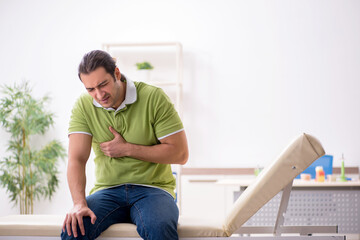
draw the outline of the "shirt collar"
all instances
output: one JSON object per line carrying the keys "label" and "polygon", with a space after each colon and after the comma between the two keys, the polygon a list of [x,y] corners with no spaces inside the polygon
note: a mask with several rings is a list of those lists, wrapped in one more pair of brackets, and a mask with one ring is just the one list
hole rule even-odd
{"label": "shirt collar", "polygon": [[[126,81],[126,89],[125,98],[124,100],[118,108],[117,108],[115,112],[116,112],[126,107],[126,105],[134,103],[137,99],[137,94],[136,87],[133,81],[132,81],[128,79]],[[97,107],[103,108],[95,99],[93,99],[93,105]],[[115,110],[114,108],[104,108],[105,110]]]}

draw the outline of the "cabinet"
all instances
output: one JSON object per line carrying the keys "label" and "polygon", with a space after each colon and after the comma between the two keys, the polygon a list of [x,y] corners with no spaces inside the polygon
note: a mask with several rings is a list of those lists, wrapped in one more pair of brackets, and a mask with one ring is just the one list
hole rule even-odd
{"label": "cabinet", "polygon": [[218,181],[230,178],[242,178],[234,175],[189,175],[183,174],[181,177],[181,215],[192,217],[196,218],[200,216],[205,219],[210,219],[215,220],[224,219],[230,211],[233,205],[233,193],[238,190],[238,186],[229,186],[216,184]]}
{"label": "cabinet", "polygon": [[215,185],[216,180],[222,176],[192,176],[182,175],[181,180],[181,190],[182,196],[181,215],[189,217],[195,217],[195,218],[200,216],[205,219],[214,219],[212,220],[222,219],[224,216],[225,208],[224,210],[225,202],[225,192],[224,187]]}

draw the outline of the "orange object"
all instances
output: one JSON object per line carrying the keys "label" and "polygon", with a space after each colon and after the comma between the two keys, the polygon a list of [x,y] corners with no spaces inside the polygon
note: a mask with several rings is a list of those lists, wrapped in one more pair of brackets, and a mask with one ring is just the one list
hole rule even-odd
{"label": "orange object", "polygon": [[315,168],[316,174],[316,181],[319,182],[324,182],[325,180],[325,173],[322,166],[318,166]]}
{"label": "orange object", "polygon": [[311,179],[311,174],[307,174],[304,173],[300,174],[300,179],[304,181],[310,181]]}

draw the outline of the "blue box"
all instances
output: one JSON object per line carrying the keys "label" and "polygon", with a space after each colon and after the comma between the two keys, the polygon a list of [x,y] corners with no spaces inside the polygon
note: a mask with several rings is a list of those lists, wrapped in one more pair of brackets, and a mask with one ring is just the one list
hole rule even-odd
{"label": "blue box", "polygon": [[[329,174],[332,174],[333,170],[333,156],[331,155],[324,155],[316,160],[306,169],[301,173],[304,173],[311,174],[311,178],[314,179],[315,179],[316,175],[315,168],[318,166],[322,166],[325,173],[325,176]],[[296,179],[300,179],[300,173],[296,178]]]}

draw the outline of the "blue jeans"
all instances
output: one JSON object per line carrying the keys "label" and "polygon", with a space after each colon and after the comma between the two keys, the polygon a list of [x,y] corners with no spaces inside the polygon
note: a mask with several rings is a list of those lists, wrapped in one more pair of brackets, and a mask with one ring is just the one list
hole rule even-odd
{"label": "blue jeans", "polygon": [[69,239],[83,239],[90,240],[96,238],[111,225],[117,223],[134,223],[137,227],[138,234],[144,239],[155,240],[178,240],[177,227],[179,212],[172,196],[168,193],[160,189],[150,187],[128,184],[98,191],[86,198],[88,206],[95,214],[97,218],[95,224],[91,224],[90,217],[84,217],[83,219],[85,230],[85,236],[82,236],[78,226],[78,237],[68,236],[67,231],[61,233],[62,240]]}

